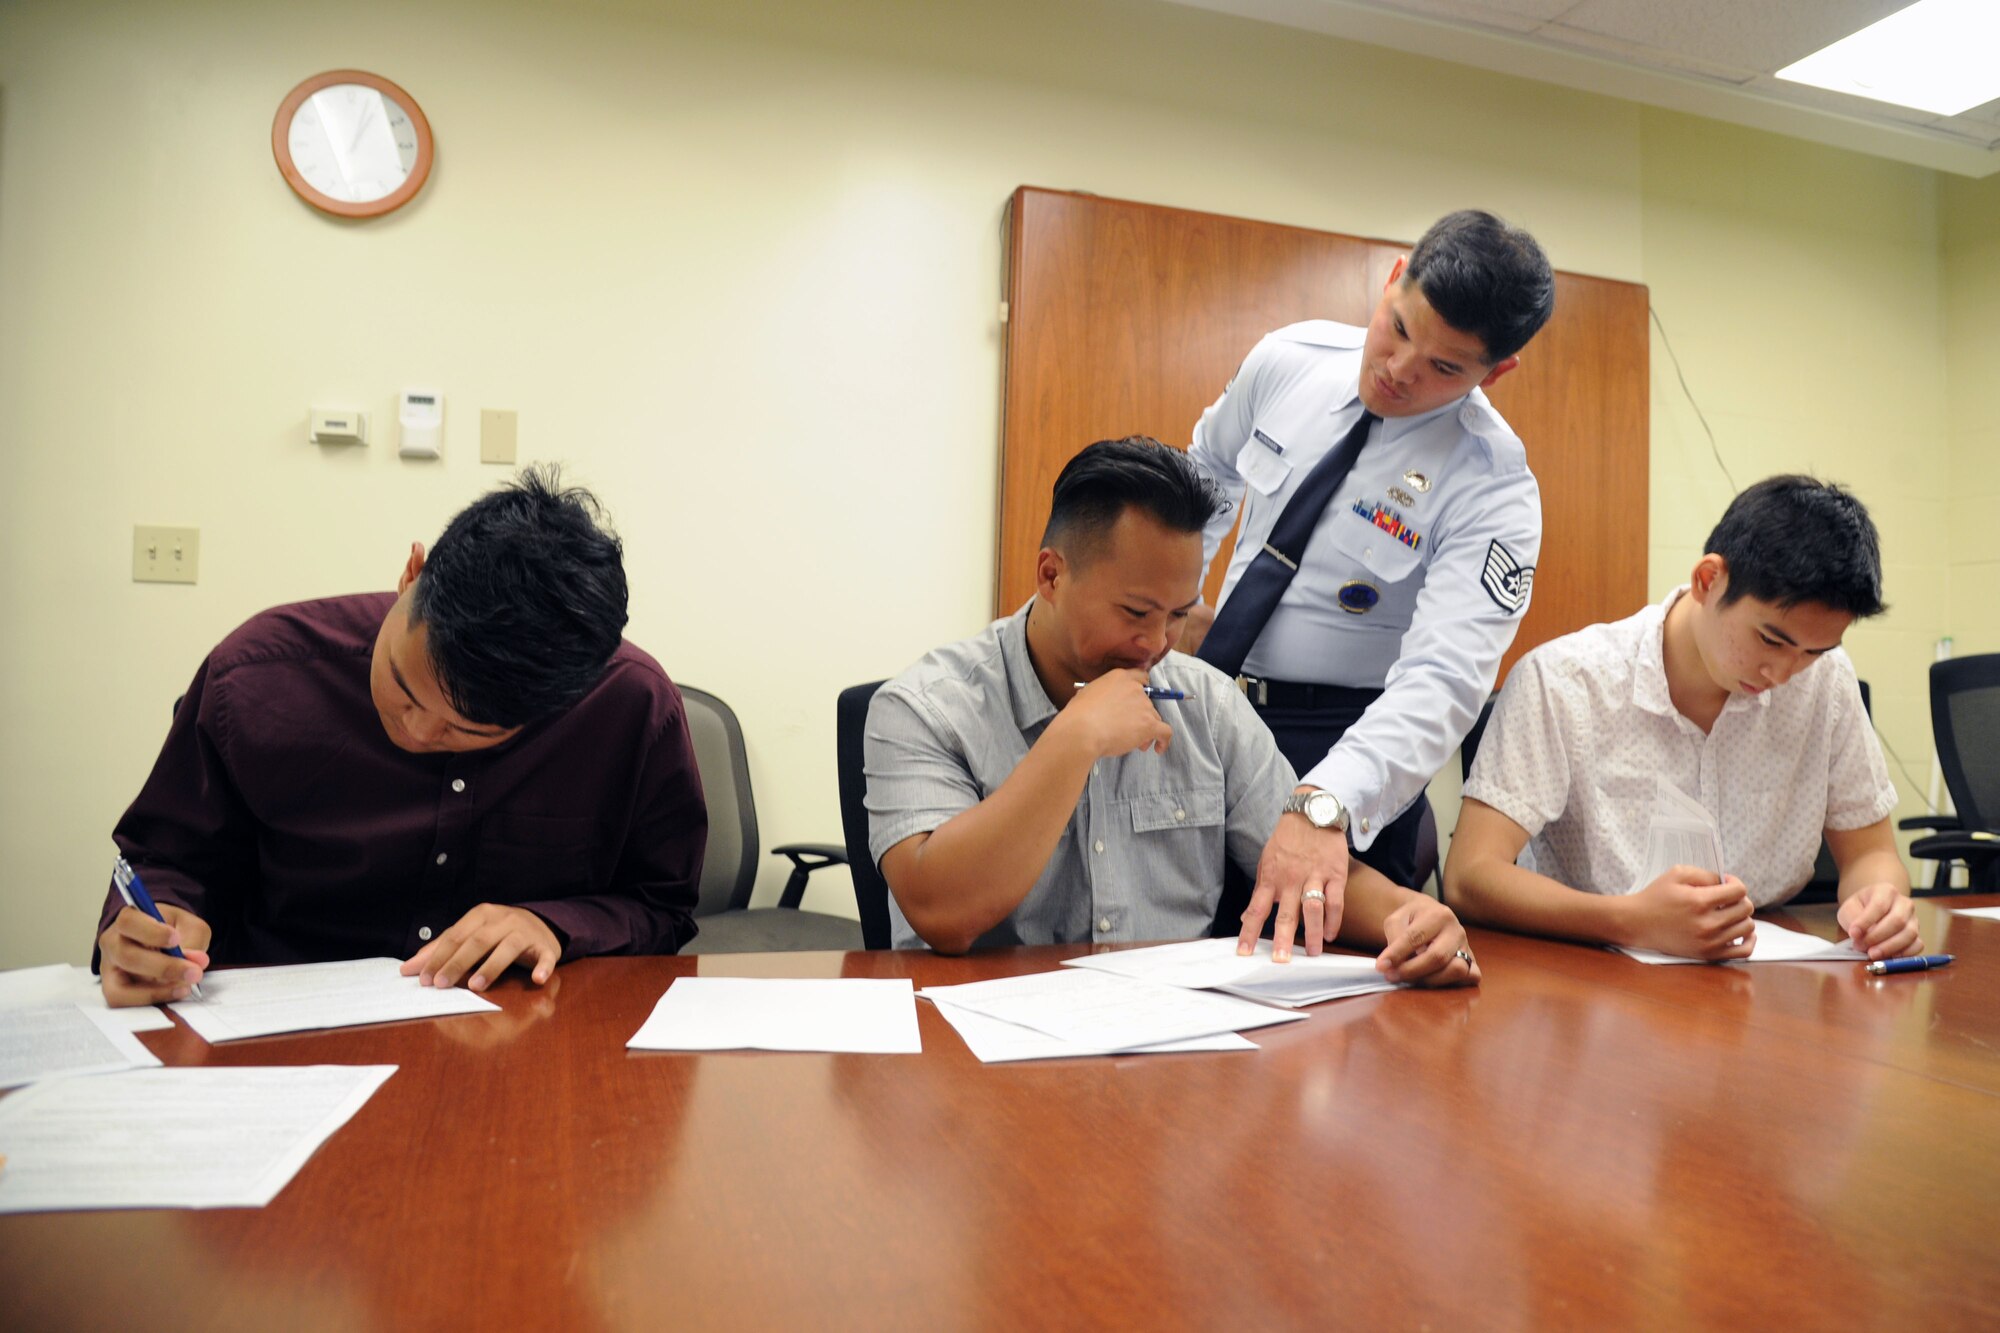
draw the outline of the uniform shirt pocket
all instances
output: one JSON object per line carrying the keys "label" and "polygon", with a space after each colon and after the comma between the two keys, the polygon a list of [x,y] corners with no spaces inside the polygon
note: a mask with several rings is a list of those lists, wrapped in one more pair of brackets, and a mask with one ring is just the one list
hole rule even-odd
{"label": "uniform shirt pocket", "polygon": [[1335,501],[1342,509],[1320,525],[1318,533],[1326,533],[1337,550],[1351,562],[1364,568],[1384,587],[1402,582],[1414,573],[1422,557],[1420,547],[1430,539],[1426,532],[1416,546],[1409,545],[1394,534],[1379,527],[1368,517],[1354,510],[1350,500]]}
{"label": "uniform shirt pocket", "polygon": [[1287,456],[1280,452],[1283,442],[1259,428],[1240,450],[1236,460],[1237,470],[1254,490],[1268,497],[1280,490],[1290,478],[1292,465]]}

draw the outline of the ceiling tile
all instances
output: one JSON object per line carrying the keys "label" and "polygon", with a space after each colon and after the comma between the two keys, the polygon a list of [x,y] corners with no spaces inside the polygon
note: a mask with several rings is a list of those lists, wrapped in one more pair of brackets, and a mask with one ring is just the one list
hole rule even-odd
{"label": "ceiling tile", "polygon": [[1563,26],[1678,55],[1687,60],[1770,73],[1908,6],[1909,0],[1581,0],[1561,16]]}
{"label": "ceiling tile", "polygon": [[1418,17],[1474,24],[1514,33],[1528,33],[1575,4],[1577,0],[1358,0],[1365,7]]}
{"label": "ceiling tile", "polygon": [[1665,70],[1740,85],[1759,76],[1756,69],[1738,64],[1700,59],[1676,51],[1641,45],[1596,33],[1572,28],[1565,24],[1550,24],[1538,30],[1534,38],[1570,49],[1583,51],[1647,68]]}

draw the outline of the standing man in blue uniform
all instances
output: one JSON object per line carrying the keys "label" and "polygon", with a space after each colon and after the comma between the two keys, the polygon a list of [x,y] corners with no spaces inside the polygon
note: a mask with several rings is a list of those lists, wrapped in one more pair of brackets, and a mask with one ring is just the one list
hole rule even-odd
{"label": "standing man in blue uniform", "polygon": [[[1267,334],[1196,427],[1189,454],[1229,497],[1246,507],[1217,610],[1192,616],[1181,646],[1236,677],[1301,778],[1264,850],[1240,937],[1247,951],[1275,905],[1274,954],[1285,957],[1300,926],[1313,955],[1337,932],[1350,850],[1398,884],[1414,885],[1424,788],[1464,738],[1490,690],[1528,604],[1541,535],[1540,496],[1521,443],[1481,392],[1519,365],[1519,352],[1553,313],[1553,272],[1534,238],[1485,212],[1461,211],[1439,220],[1393,268],[1367,328],[1310,320]],[[1236,516],[1227,510],[1204,530],[1204,558],[1210,561]]]}

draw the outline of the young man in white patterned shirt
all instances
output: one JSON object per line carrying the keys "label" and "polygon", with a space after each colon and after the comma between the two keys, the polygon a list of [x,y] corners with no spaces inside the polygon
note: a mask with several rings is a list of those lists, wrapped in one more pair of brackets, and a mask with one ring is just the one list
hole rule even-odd
{"label": "young man in white patterned shirt", "polygon": [[[1754,942],[1753,910],[1786,902],[1809,880],[1822,834],[1839,869],[1838,921],[1854,945],[1876,959],[1920,952],[1921,944],[1889,818],[1897,799],[1840,638],[1854,621],[1882,611],[1879,538],[1861,502],[1838,486],[1801,476],[1777,476],[1741,492],[1711,534],[1686,586],[1634,616],[1555,639],[1525,656],[1510,674],[1480,745],[1444,873],[1445,897],[1468,922],[1713,960],[1748,957]],[[1679,865],[1646,883],[1642,877],[1658,783],[1670,783],[1705,807],[1719,828],[1724,874]]]}

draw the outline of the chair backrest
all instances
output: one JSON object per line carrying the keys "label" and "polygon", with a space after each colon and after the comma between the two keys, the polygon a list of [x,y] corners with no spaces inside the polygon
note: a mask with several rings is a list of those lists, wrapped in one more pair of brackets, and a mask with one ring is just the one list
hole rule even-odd
{"label": "chair backrest", "polygon": [[1990,830],[2000,826],[2000,654],[1981,654],[1932,663],[1930,676],[1934,739],[1939,765],[1962,826],[1968,830]]}
{"label": "chair backrest", "polygon": [[1462,783],[1469,779],[1478,747],[1488,724],[1497,698],[1498,690],[1489,695],[1473,725],[1462,741],[1460,749]]}
{"label": "chair backrest", "polygon": [[843,832],[865,949],[886,949],[892,946],[887,886],[870,852],[864,757],[864,737],[867,714],[874,695],[884,680],[845,688],[838,697],[836,739],[838,780]]}
{"label": "chair backrest", "polygon": [[696,917],[747,907],[754,886],[759,850],[757,819],[750,786],[746,749],[740,724],[732,709],[715,695],[684,685],[679,685],[706,802],[709,828],[695,912]]}

